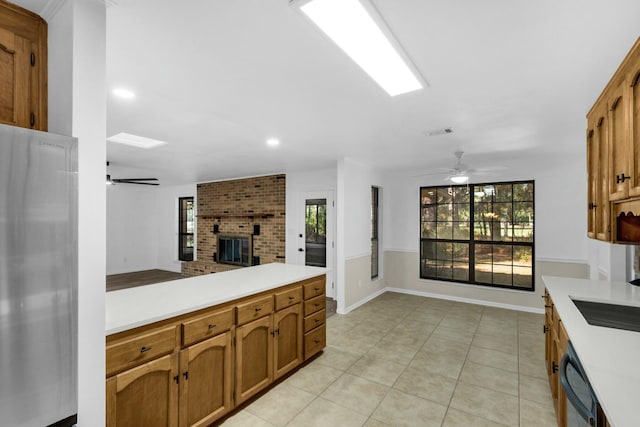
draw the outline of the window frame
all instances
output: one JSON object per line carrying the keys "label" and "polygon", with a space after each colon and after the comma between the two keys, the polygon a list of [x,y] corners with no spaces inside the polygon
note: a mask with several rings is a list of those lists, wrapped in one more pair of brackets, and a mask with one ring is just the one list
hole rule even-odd
{"label": "window frame", "polygon": [[[195,261],[195,197],[191,196],[186,197],[178,197],[178,261]],[[183,204],[190,201],[192,203],[193,217],[193,232],[190,233],[186,231],[188,219],[186,214],[187,208],[183,208]],[[190,253],[185,249],[189,248],[183,244],[187,236],[193,236],[194,245],[191,249]]]}
{"label": "window frame", "polygon": [[371,279],[375,279],[379,277],[379,263],[380,259],[379,252],[379,195],[379,187],[371,186]]}
{"label": "window frame", "polygon": [[[419,190],[419,214],[418,218],[419,256],[418,270],[419,278],[423,280],[433,280],[494,288],[508,289],[517,291],[534,292],[536,288],[535,269],[535,180],[520,180],[516,181],[507,181],[454,185],[443,185],[421,186]],[[480,187],[506,185],[516,185],[519,184],[532,184],[532,200],[525,202],[532,204],[533,214],[533,219],[531,227],[532,235],[531,242],[492,240],[477,240],[475,234],[475,187]],[[469,239],[454,239],[453,233],[451,239],[444,239],[434,238],[423,238],[423,223],[431,221],[423,221],[423,208],[424,208],[422,196],[425,189],[452,189],[469,187],[469,198],[468,205],[469,215]],[[521,246],[531,247],[531,287],[518,286],[514,283],[513,264],[514,255],[512,248],[511,257],[512,272],[511,277],[511,285],[476,281],[475,273],[476,267],[475,253],[476,245],[490,245]],[[423,263],[425,259],[423,242],[432,242],[459,243],[468,244],[468,280],[462,280],[454,278],[436,277],[423,274]],[[514,200],[513,191],[509,202],[512,206],[520,201]],[[511,218],[511,228],[518,222]],[[434,221],[437,225],[437,212]],[[491,265],[499,265],[494,263],[493,258]],[[493,201],[490,203],[506,203]],[[451,205],[457,204],[452,200]],[[454,258],[451,265],[455,263]],[[438,204],[436,203],[436,213]],[[456,222],[452,220],[448,222]]]}

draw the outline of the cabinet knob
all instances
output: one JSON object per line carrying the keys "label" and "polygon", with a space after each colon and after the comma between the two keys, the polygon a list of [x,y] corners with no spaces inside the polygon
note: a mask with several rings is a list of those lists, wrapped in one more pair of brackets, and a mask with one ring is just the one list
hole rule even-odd
{"label": "cabinet knob", "polygon": [[140,352],[142,353],[146,352],[152,349],[152,347],[142,346]]}

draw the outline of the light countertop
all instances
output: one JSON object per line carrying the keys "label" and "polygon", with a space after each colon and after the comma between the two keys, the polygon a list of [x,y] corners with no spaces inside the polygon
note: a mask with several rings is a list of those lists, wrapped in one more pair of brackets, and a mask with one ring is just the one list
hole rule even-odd
{"label": "light countertop", "polygon": [[273,289],[299,281],[325,274],[325,268],[273,263],[224,272],[199,276],[109,292],[106,295],[106,335],[109,335],[212,306]]}
{"label": "light countertop", "polygon": [[640,306],[640,288],[624,282],[611,282],[559,277],[543,276],[543,280],[552,298],[564,326],[611,426],[616,427],[640,427],[640,411],[638,407],[640,403],[640,333],[604,327],[589,325],[572,301],[571,297],[584,300],[626,305]]}

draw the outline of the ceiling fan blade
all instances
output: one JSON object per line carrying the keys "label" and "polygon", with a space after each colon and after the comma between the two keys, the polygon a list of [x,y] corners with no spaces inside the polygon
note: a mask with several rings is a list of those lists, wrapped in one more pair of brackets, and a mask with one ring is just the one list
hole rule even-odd
{"label": "ceiling fan blade", "polygon": [[156,178],[122,178],[117,180],[130,181],[158,181],[158,179]]}
{"label": "ceiling fan blade", "polygon": [[[129,179],[113,179],[111,180],[115,183],[130,184],[145,185],[158,186],[161,184],[157,183],[147,182],[142,182],[139,180],[133,179],[135,180]],[[156,180],[158,179],[153,179]]]}

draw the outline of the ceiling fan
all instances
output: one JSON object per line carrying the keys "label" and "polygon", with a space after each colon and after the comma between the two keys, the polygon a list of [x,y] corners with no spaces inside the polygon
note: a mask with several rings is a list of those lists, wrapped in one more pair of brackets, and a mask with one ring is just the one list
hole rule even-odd
{"label": "ceiling fan", "polygon": [[421,174],[418,176],[446,174],[448,176],[444,179],[455,184],[464,184],[468,182],[470,174],[482,174],[496,170],[501,170],[507,168],[498,168],[482,169],[482,170],[470,168],[461,162],[461,159],[464,153],[463,151],[455,151],[454,154],[458,162],[452,168],[440,168],[441,171],[431,173]]}
{"label": "ceiling fan", "polygon": [[[160,184],[156,182],[144,182],[147,181],[158,181],[157,178],[112,178],[110,174],[106,174],[106,185],[127,184],[131,184],[146,185],[157,186]],[[109,166],[110,162],[107,161],[106,165]]]}

